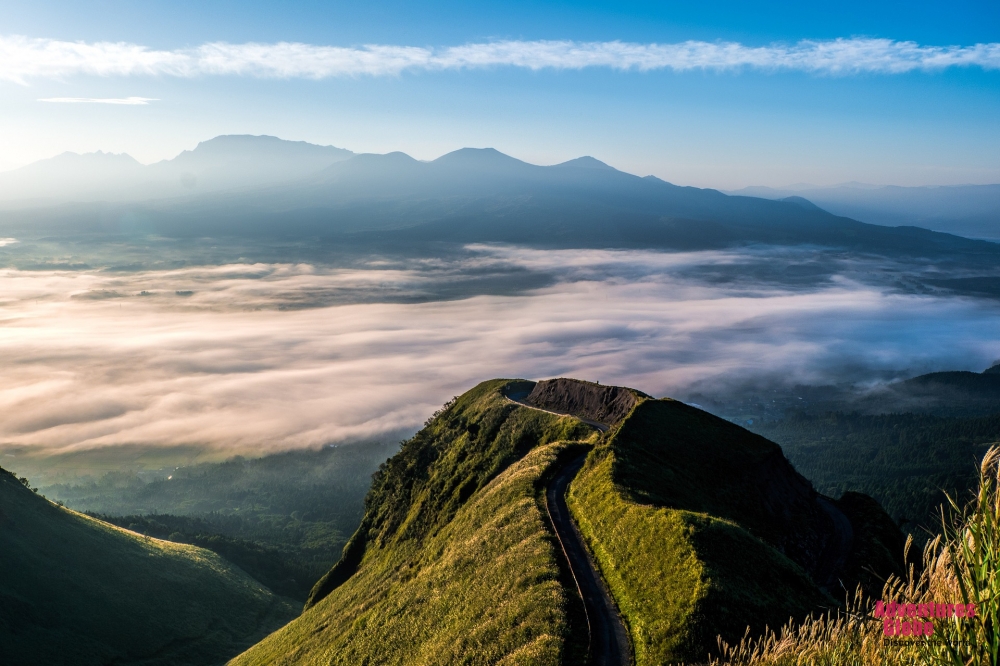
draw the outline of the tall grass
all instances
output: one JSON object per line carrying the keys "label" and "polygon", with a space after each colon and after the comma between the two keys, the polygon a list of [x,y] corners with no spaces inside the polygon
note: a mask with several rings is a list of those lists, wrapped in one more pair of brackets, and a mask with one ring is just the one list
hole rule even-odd
{"label": "tall grass", "polygon": [[714,666],[881,666],[887,664],[927,664],[935,666],[997,666],[1000,649],[1000,581],[997,574],[1000,561],[1000,449],[993,447],[984,456],[979,472],[978,493],[966,506],[960,506],[950,495],[941,511],[941,533],[926,544],[922,554],[922,566],[919,571],[911,567],[905,580],[893,577],[886,581],[881,599],[917,604],[932,603],[976,604],[975,617],[969,618],[934,619],[934,634],[928,638],[892,638],[884,636],[882,619],[875,617],[875,604],[859,590],[840,613],[811,617],[799,625],[788,624],[779,631],[769,631],[759,638],[746,637],[734,646],[719,640],[719,656],[709,662]]}

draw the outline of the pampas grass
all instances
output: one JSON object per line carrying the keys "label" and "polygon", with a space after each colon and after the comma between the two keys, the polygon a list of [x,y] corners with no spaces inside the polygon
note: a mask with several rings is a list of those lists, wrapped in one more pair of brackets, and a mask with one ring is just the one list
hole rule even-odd
{"label": "pampas grass", "polygon": [[[967,505],[961,506],[950,495],[941,510],[941,533],[926,544],[922,554],[922,565],[919,571],[911,565],[905,580],[893,577],[886,582],[882,592],[882,600],[910,603],[956,603],[976,605],[975,618],[934,619],[934,636],[927,638],[889,637],[883,636],[883,622],[874,615],[874,600],[865,597],[860,588],[840,612],[812,616],[798,626],[790,623],[777,631],[768,631],[759,638],[744,637],[737,645],[729,645],[720,640],[718,656],[708,662],[713,666],[881,666],[889,665],[997,666],[1000,649],[1000,581],[997,574],[1000,561],[1000,448],[993,447],[985,455],[980,466],[978,492]],[[907,549],[912,548],[912,540],[907,540]]]}

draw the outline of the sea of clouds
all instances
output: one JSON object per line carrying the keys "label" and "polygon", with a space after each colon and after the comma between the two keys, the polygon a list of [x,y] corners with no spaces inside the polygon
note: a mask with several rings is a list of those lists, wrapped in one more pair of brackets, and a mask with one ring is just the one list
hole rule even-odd
{"label": "sea of clouds", "polygon": [[[141,272],[0,270],[0,354],[4,360],[4,381],[0,387],[0,444],[62,452],[111,445],[194,445],[245,453],[389,437],[413,432],[442,402],[492,377],[544,378],[566,376],[632,386],[657,396],[681,395],[688,387],[730,383],[757,376],[788,382],[872,381],[909,372],[984,368],[1000,356],[1000,305],[991,300],[913,293],[856,277],[866,271],[835,267],[815,279],[775,281],[761,278],[760,264],[810,265],[808,251],[783,257],[742,252],[543,251],[512,247],[476,246],[461,260],[392,265],[375,262],[352,269],[290,264],[239,264]],[[499,274],[542,276],[532,285],[506,293],[469,294],[447,289],[449,283],[503,268]]]}

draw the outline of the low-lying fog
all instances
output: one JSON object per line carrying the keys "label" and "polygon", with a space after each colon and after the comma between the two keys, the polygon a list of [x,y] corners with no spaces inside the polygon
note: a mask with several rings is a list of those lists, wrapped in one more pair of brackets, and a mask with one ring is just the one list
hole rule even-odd
{"label": "low-lying fog", "polygon": [[911,289],[883,260],[864,261],[804,250],[677,253],[630,251],[547,251],[477,245],[449,259],[374,261],[348,268],[287,264],[235,264],[165,270],[0,270],[0,349],[5,374],[0,393],[0,442],[5,448],[24,446],[59,451],[118,444],[207,446],[244,453],[411,433],[443,402],[487,378],[568,376],[632,386],[660,396],[760,377],[791,383],[866,382],[944,369],[982,370],[1000,356],[1000,302]]}

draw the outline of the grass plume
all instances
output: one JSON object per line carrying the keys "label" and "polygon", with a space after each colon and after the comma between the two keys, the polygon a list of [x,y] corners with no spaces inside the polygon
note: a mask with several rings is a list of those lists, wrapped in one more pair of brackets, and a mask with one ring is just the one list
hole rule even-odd
{"label": "grass plume", "polygon": [[939,603],[975,604],[975,617],[934,619],[934,635],[923,638],[889,640],[883,633],[883,620],[875,617],[875,604],[859,589],[840,612],[811,617],[800,624],[789,623],[777,631],[768,631],[759,638],[746,637],[734,646],[719,640],[719,656],[710,661],[711,666],[868,666],[926,664],[937,666],[997,666],[1000,649],[1000,585],[997,574],[1000,557],[1000,448],[991,447],[980,464],[978,490],[972,501],[962,507],[951,495],[941,510],[941,532],[924,546],[920,568],[911,565],[906,578],[889,577],[882,591],[882,599],[916,604]]}

